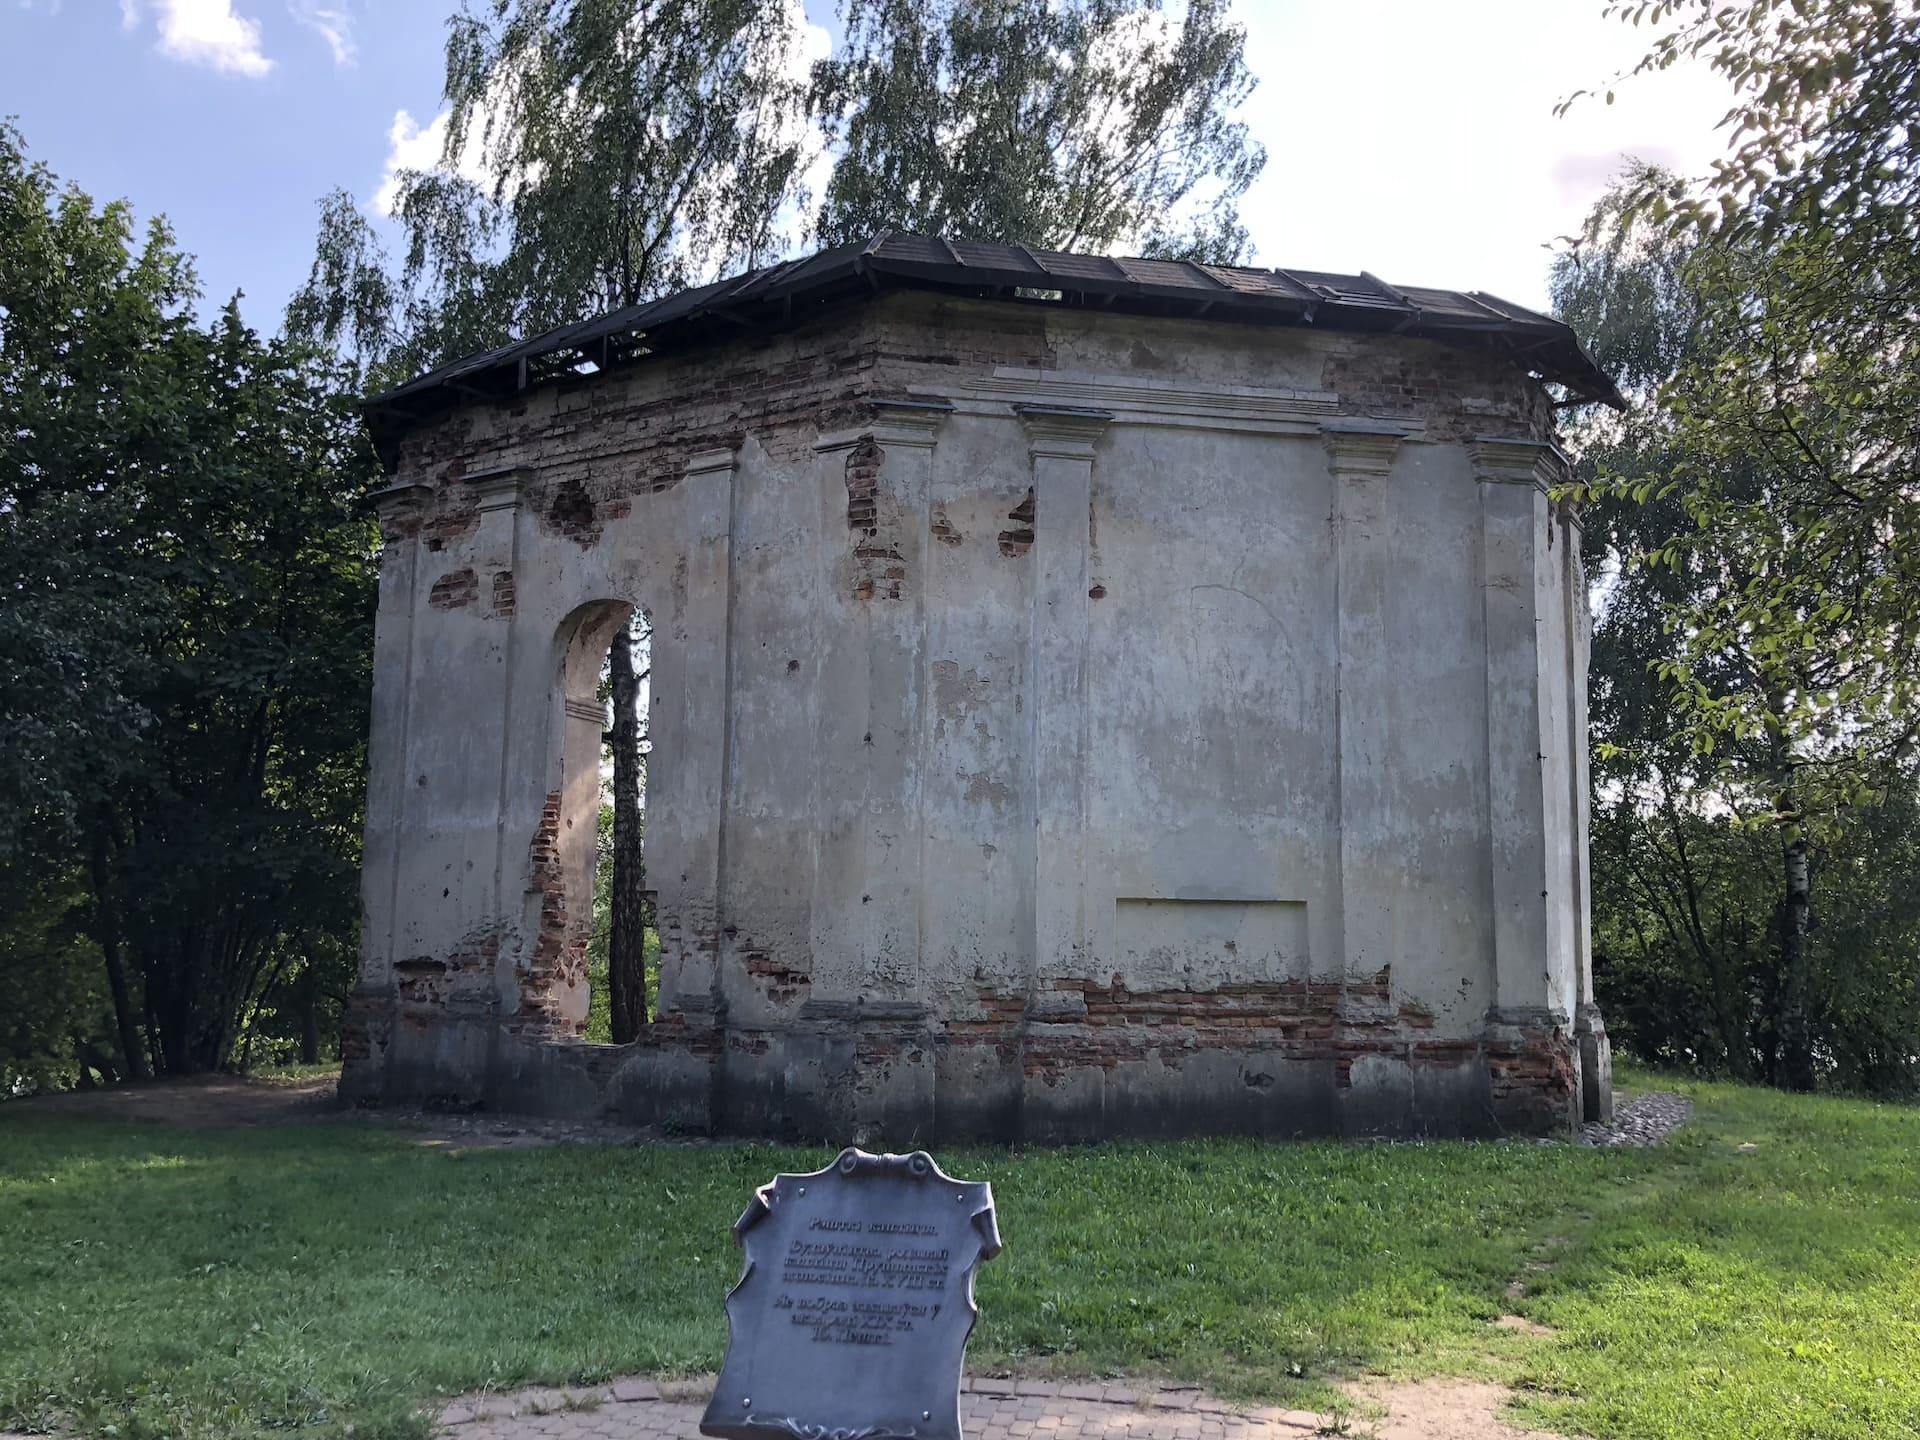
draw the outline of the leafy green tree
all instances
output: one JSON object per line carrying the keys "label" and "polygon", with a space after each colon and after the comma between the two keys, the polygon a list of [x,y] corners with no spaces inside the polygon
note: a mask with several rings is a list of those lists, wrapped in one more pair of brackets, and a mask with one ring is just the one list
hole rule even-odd
{"label": "leafy green tree", "polygon": [[122,1078],[120,1062],[111,1054],[112,1015],[99,948],[85,937],[85,893],[73,875],[27,876],[17,866],[1,884],[0,898],[0,1066],[0,1098],[92,1082],[94,1075],[109,1081]]}
{"label": "leafy green tree", "polygon": [[1232,113],[1255,86],[1244,62],[1245,29],[1230,22],[1224,0],[1191,0],[1176,21],[1154,0],[850,0],[843,11],[846,41],[838,55],[815,66],[813,97],[836,159],[817,218],[817,234],[828,244],[848,243],[894,227],[971,240],[1102,251],[1123,245],[1150,254],[1232,262],[1249,248],[1236,203],[1261,171],[1266,154]]}
{"label": "leafy green tree", "polygon": [[[444,360],[692,285],[721,271],[760,263],[781,248],[778,214],[795,181],[805,138],[797,5],[788,0],[468,0],[449,22],[444,81],[449,118],[442,166],[401,176],[396,208],[405,250],[396,272],[366,219],[344,192],[327,198],[313,273],[289,309],[290,329],[349,342],[391,380]],[[464,178],[456,163],[476,142],[485,180]]]}
{"label": "leafy green tree", "polygon": [[1914,477],[1920,470],[1920,366],[1913,365],[1920,313],[1920,11],[1875,0],[1749,0],[1733,5],[1638,1],[1608,7],[1628,19],[1671,23],[1638,69],[1656,69],[1696,56],[1736,86],[1729,153],[1698,183],[1643,170],[1617,206],[1596,215],[1589,242],[1649,232],[1690,245],[1686,279],[1712,329],[1659,385],[1658,406],[1670,430],[1669,463],[1658,478],[1602,470],[1599,483],[1616,495],[1676,501],[1687,521],[1645,552],[1646,562],[1713,578],[1676,598],[1668,617],[1677,645],[1662,662],[1676,713],[1698,754],[1740,750],[1765,782],[1751,809],[1774,825],[1781,842],[1782,1080],[1802,1088],[1816,1079],[1811,958],[1811,854],[1822,833],[1845,824],[1911,756],[1920,724],[1920,566]]}
{"label": "leafy green tree", "polygon": [[[8,800],[0,845],[44,895],[75,884],[87,892],[83,931],[102,957],[123,1074],[188,1073],[228,1064],[242,1020],[263,989],[302,971],[313,937],[352,931],[371,617],[373,527],[355,504],[378,471],[336,361],[296,342],[262,342],[229,304],[208,326],[195,321],[192,269],[158,221],[137,249],[125,205],[99,207],[27,159],[17,132],[0,132],[0,400],[0,563],[10,602],[0,610],[0,725],[24,741],[0,766]],[[0,930],[36,923],[11,905]]]}
{"label": "leafy green tree", "polygon": [[[1757,557],[1778,556],[1745,528],[1701,531],[1694,489],[1672,481],[1703,468],[1691,415],[1669,404],[1675,381],[1738,341],[1744,308],[1725,299],[1727,249],[1632,215],[1632,196],[1665,177],[1637,170],[1602,201],[1588,242],[1560,258],[1554,274],[1555,307],[1638,402],[1625,416],[1576,411],[1570,427],[1588,502],[1585,531],[1589,572],[1601,578],[1591,677],[1595,780],[1593,846],[1597,986],[1618,1035],[1641,1053],[1717,1072],[1804,1086],[1818,1070],[1833,1082],[1895,1089],[1914,1082],[1913,1067],[1884,1063],[1888,1053],[1920,1054],[1910,993],[1914,955],[1883,898],[1846,879],[1869,837],[1887,837],[1888,813],[1847,800],[1790,823],[1780,813],[1784,724],[1751,733],[1736,726],[1701,727],[1700,703],[1760,703],[1775,662],[1761,630],[1708,635],[1706,624],[1741,600]],[[1713,484],[1724,502],[1758,510],[1778,492],[1770,457],[1722,443],[1712,452]],[[1846,757],[1871,792],[1910,805],[1913,767],[1872,753]],[[1802,658],[1801,674],[1851,661],[1845,654]],[[1796,753],[1823,761],[1817,735]]]}

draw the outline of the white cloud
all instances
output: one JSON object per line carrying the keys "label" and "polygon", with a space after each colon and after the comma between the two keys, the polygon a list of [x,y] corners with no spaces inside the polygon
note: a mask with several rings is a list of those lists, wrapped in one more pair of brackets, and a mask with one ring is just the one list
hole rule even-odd
{"label": "white cloud", "polygon": [[[817,127],[803,116],[796,119],[797,128],[782,136],[801,145],[800,186],[807,198],[804,207],[791,200],[776,218],[776,228],[785,233],[801,234],[817,210],[832,173],[834,157],[822,141]],[[790,0],[790,10],[799,41],[787,55],[785,70],[788,77],[803,87],[809,83],[815,62],[829,58],[833,41],[827,30],[807,17],[800,0]]]}
{"label": "white cloud", "polygon": [[[496,178],[487,162],[487,134],[495,132],[495,146],[499,146],[500,110],[491,96],[472,118],[461,152],[450,165],[444,161],[450,118],[444,109],[423,125],[408,109],[397,110],[389,129],[387,153],[380,182],[366,208],[383,217],[392,216],[400,194],[402,174],[411,171],[447,171],[491,190]],[[830,54],[831,38],[827,30],[807,18],[802,0],[785,0],[796,43],[779,58],[784,76],[803,86],[810,78],[812,64]],[[832,158],[820,143],[816,129],[801,116],[794,116],[779,138],[801,145],[803,182],[816,204],[831,171]],[[791,200],[775,218],[776,232],[790,233],[802,230],[807,216]],[[713,269],[714,257],[695,256],[695,269]],[[519,173],[507,188],[536,175],[537,171]]]}
{"label": "white cloud", "polygon": [[262,51],[260,24],[235,13],[232,0],[120,0],[123,28],[136,29],[148,13],[155,17],[161,52],[176,60],[257,78],[270,73],[276,63]]}
{"label": "white cloud", "polygon": [[[391,215],[398,200],[402,173],[410,171],[427,171],[449,168],[442,163],[450,120],[449,112],[444,110],[423,127],[408,110],[397,110],[389,130],[389,148],[380,185],[370,204],[382,217]],[[463,150],[452,167],[452,173],[484,185],[491,179],[484,163],[486,118],[478,116],[468,132]]]}
{"label": "white cloud", "polygon": [[297,22],[319,35],[327,45],[337,66],[349,67],[356,63],[357,48],[353,31],[353,18],[345,8],[321,4],[318,0],[289,0],[288,11]]}
{"label": "white cloud", "polygon": [[[1464,7],[1423,0],[1353,0],[1339,7],[1286,0],[1237,0],[1235,16],[1248,26],[1247,64],[1262,81],[1244,115],[1269,152],[1267,170],[1240,207],[1259,252],[1255,264],[1376,273],[1395,283],[1487,290],[1522,305],[1545,306],[1553,241],[1578,231],[1589,207],[1633,155],[1697,175],[1724,149],[1725,133],[1715,128],[1731,100],[1729,85],[1697,62],[1620,83],[1612,106],[1602,96],[1584,98],[1560,118],[1555,103],[1582,87],[1606,90],[1609,76],[1632,65],[1652,41],[1649,31],[1610,18],[1591,0],[1474,0]],[[1325,56],[1349,57],[1351,63],[1317,64]]]}

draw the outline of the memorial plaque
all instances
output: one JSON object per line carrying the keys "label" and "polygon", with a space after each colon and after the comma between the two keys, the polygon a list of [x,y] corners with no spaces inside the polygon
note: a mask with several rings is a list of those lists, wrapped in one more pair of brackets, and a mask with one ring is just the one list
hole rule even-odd
{"label": "memorial plaque", "polygon": [[828,1168],[808,1175],[783,1174],[759,1189],[733,1230],[745,1253],[744,1272],[726,1300],[731,1339],[718,1384],[699,1427],[704,1434],[739,1440],[960,1440],[959,1385],[965,1344],[975,1320],[973,1272],[1001,1249],[989,1184],[954,1181],[926,1153],[875,1155],[849,1148]]}

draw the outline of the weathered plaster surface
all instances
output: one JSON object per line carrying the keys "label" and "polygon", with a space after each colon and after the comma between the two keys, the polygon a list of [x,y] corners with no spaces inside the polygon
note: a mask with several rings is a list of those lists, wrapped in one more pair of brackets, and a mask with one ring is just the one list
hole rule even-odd
{"label": "weathered plaster surface", "polygon": [[[386,493],[361,977],[349,1024],[346,1093],[626,1117],[700,1129],[878,1141],[1212,1131],[1477,1133],[1562,1127],[1604,1096],[1605,1036],[1590,994],[1585,879],[1585,597],[1574,522],[1552,502],[1551,412],[1537,386],[1502,360],[1405,339],[1177,321],[900,294],[761,337],[460,411],[410,435]],[[609,632],[637,604],[654,625],[647,854],[663,932],[661,1014],[644,1041],[620,1049],[581,1042],[601,716],[592,696]]]}

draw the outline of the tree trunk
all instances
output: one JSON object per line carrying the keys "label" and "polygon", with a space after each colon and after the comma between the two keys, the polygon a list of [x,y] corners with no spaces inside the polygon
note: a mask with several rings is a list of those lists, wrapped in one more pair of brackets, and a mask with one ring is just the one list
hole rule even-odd
{"label": "tree trunk", "polygon": [[299,1047],[301,1064],[312,1065],[319,1063],[321,1046],[319,1015],[320,989],[316,963],[310,954],[297,987],[297,1002],[300,1009],[301,1029]]}
{"label": "tree trunk", "polygon": [[1788,1090],[1811,1091],[1815,1081],[1811,1017],[1809,1013],[1810,974],[1807,942],[1810,917],[1810,871],[1807,839],[1797,831],[1783,849],[1784,900],[1781,912],[1780,1066],[1778,1084]]}
{"label": "tree trunk", "polygon": [[613,709],[611,737],[614,803],[612,889],[610,909],[609,976],[612,1040],[620,1045],[637,1039],[647,1021],[644,939],[645,923],[645,874],[642,850],[641,781],[637,703],[639,688],[631,626],[623,625],[615,634],[610,649],[609,672]]}
{"label": "tree trunk", "polygon": [[143,1042],[134,1018],[120,945],[118,910],[114,895],[105,817],[97,818],[93,830],[90,861],[100,945],[110,989],[125,1074],[134,1079],[151,1079]]}

